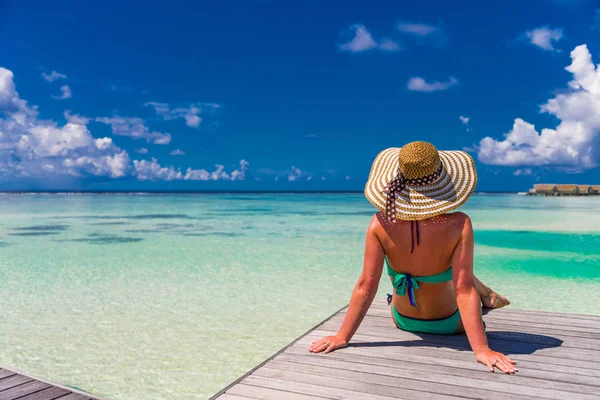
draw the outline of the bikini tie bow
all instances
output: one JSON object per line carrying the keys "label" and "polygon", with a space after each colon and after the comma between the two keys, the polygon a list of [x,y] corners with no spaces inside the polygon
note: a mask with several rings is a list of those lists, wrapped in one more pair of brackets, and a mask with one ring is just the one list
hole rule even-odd
{"label": "bikini tie bow", "polygon": [[441,176],[443,169],[443,165],[440,164],[440,167],[434,172],[428,175],[416,178],[409,178],[405,177],[399,166],[396,175],[389,183],[383,192],[387,194],[386,203],[386,208],[385,212],[387,220],[395,224],[397,215],[396,202],[397,195],[403,191],[407,184],[415,186],[425,186],[433,183]]}
{"label": "bikini tie bow", "polygon": [[417,281],[412,275],[408,274],[397,274],[394,279],[393,285],[396,289],[396,294],[402,296],[406,296],[408,292],[409,301],[412,306],[416,307],[417,305],[414,294],[414,290],[419,288],[419,285]]}

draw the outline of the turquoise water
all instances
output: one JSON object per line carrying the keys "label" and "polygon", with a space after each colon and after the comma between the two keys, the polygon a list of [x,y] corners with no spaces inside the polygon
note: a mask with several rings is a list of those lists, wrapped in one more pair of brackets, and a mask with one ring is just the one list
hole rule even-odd
{"label": "turquoise water", "polygon": [[[0,311],[0,365],[10,366],[59,383],[75,386],[110,399],[174,399],[207,398],[347,303],[361,268],[364,233],[374,209],[360,194],[268,194],[212,195],[0,195]],[[462,210],[471,215],[476,232],[475,272],[483,281],[507,296],[516,308],[599,314],[596,301],[600,284],[600,198],[548,198],[475,194]],[[383,299],[391,287],[384,275],[378,293]]]}

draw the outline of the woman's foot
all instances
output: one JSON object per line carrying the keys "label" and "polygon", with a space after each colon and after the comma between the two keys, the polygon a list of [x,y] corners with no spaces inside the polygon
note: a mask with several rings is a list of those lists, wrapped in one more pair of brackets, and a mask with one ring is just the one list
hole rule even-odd
{"label": "woman's foot", "polygon": [[501,308],[510,305],[510,301],[504,297],[495,292],[491,289],[487,288],[489,289],[485,295],[481,296],[481,300],[484,308],[491,309]]}

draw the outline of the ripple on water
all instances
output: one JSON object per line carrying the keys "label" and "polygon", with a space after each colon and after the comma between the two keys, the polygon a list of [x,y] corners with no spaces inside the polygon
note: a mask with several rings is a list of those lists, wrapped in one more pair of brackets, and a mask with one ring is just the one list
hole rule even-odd
{"label": "ripple on water", "polygon": [[62,232],[56,231],[26,231],[22,232],[14,232],[8,233],[8,235],[15,236],[44,236],[57,235],[61,233]]}
{"label": "ripple on water", "polygon": [[48,224],[46,225],[37,225],[13,228],[13,230],[18,231],[63,231],[68,229],[70,225],[60,224]]}
{"label": "ripple on water", "polygon": [[122,244],[129,243],[133,243],[143,241],[143,238],[130,237],[126,237],[107,235],[101,236],[87,235],[91,237],[85,238],[72,239],[56,240],[59,242],[65,242],[86,243],[100,245]]}

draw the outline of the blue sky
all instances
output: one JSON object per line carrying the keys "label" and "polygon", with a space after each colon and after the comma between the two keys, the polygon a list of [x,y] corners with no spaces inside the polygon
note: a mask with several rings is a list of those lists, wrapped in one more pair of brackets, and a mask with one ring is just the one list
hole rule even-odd
{"label": "blue sky", "polygon": [[600,183],[600,75],[594,64],[600,63],[600,6],[592,0],[539,0],[484,3],[435,1],[409,2],[299,1],[106,1],[101,2],[8,0],[0,2],[0,136],[0,189],[166,190],[362,190],[377,152],[415,140],[431,141],[441,150],[467,149],[475,159],[480,177],[477,190],[525,190],[537,182]]}

